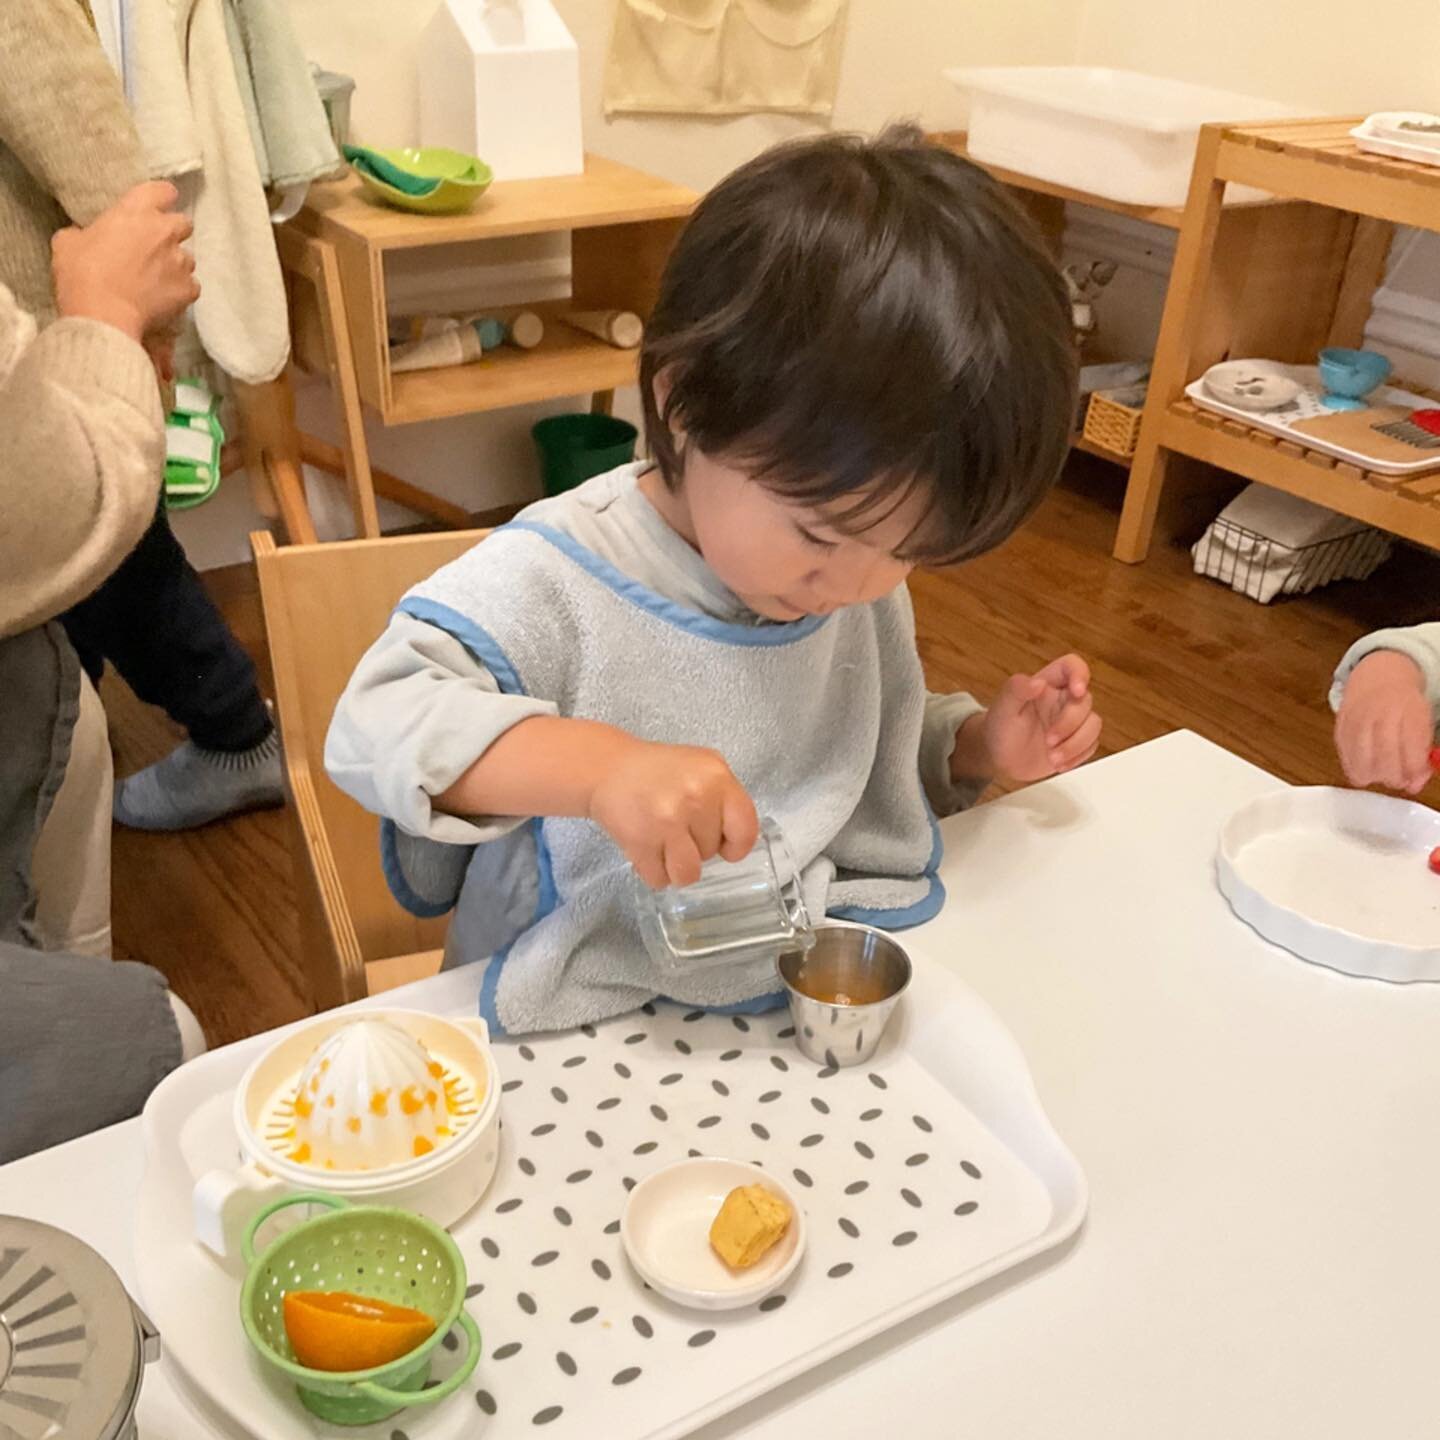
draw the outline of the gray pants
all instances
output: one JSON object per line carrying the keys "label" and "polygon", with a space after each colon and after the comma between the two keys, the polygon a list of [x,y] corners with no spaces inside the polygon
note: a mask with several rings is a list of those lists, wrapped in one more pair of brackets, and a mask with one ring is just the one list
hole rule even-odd
{"label": "gray pants", "polygon": [[42,952],[0,941],[0,1164],[138,1114],[153,1087],[181,1062],[181,1039],[163,976],[150,967],[130,962]]}

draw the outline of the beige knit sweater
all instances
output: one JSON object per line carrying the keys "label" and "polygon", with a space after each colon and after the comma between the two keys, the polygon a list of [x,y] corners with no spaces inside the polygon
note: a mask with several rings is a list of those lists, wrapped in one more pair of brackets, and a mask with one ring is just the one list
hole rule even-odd
{"label": "beige knit sweater", "polygon": [[0,638],[27,630],[69,608],[102,583],[139,540],[155,513],[164,458],[164,420],[155,374],[146,350],[119,330],[93,319],[61,318],[36,337],[36,322],[19,308],[9,290],[0,285]]}
{"label": "beige knit sweater", "polygon": [[70,223],[87,224],[146,177],[139,140],[124,99],[123,90],[94,33],[83,0],[0,0],[0,282],[13,292],[21,307],[43,323],[53,315],[49,241],[55,231]]}
{"label": "beige knit sweater", "polygon": [[0,637],[21,632],[63,611],[97,588],[136,544],[155,513],[164,461],[163,413],[153,369],[143,349],[116,329],[91,320],[61,319],[36,338],[36,325],[53,319],[50,243],[53,232],[71,223],[88,224],[145,176],[139,143],[122,91],[91,26],[84,0],[0,0]]}

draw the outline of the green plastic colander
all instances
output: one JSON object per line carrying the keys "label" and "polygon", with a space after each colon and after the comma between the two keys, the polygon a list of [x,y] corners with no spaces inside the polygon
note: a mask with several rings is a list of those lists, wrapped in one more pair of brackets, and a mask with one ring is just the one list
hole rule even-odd
{"label": "green plastic colander", "polygon": [[[450,1236],[437,1225],[409,1211],[377,1206],[351,1206],[336,1197],[318,1193],[295,1193],[261,1209],[243,1237],[242,1249],[248,1272],[241,1292],[241,1317],[250,1342],[265,1361],[296,1384],[300,1400],[309,1411],[331,1423],[359,1425],[386,1419],[408,1406],[435,1403],[453,1394],[472,1373],[480,1357],[481,1339],[477,1325],[464,1308],[467,1277],[464,1261]],[[345,1291],[419,1310],[437,1322],[433,1334],[419,1346],[388,1365],[352,1372],[319,1371],[297,1364],[283,1322],[283,1298],[290,1290]],[[442,1382],[426,1388],[433,1351],[458,1321],[468,1340],[466,1353],[458,1368]],[[306,1220],[281,1234],[256,1257],[255,1235],[276,1212],[295,1205],[323,1206],[332,1212]]]}

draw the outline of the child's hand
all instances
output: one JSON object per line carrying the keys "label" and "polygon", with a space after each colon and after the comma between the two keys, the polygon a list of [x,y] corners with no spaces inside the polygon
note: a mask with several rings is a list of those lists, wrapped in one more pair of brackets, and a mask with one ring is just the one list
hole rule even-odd
{"label": "child's hand", "polygon": [[70,227],[57,232],[52,241],[53,278],[58,310],[62,316],[81,316],[106,322],[140,342],[149,332],[169,326],[200,294],[194,278],[194,260],[182,246],[193,230],[187,217],[173,211],[178,196],[174,186],[164,181],[152,181],[136,186],[85,228]]}
{"label": "child's hand", "polygon": [[1090,758],[1098,747],[1102,720],[1094,713],[1089,668],[1085,661],[1072,653],[1054,661],[1032,676],[1018,675],[1007,681],[984,716],[984,739],[992,770],[999,776],[1021,782],[1034,781],[1075,768]]}
{"label": "child's hand", "polygon": [[593,791],[588,815],[614,839],[645,882],[653,888],[695,883],[702,863],[718,854],[733,862],[745,858],[756,842],[760,826],[753,802],[719,753],[704,749],[637,741],[625,749]]}
{"label": "child's hand", "polygon": [[1381,650],[1362,658],[1346,680],[1335,726],[1336,749],[1349,782],[1358,787],[1377,785],[1414,794],[1424,789],[1432,774],[1428,756],[1433,734],[1433,718],[1419,667],[1403,653]]}

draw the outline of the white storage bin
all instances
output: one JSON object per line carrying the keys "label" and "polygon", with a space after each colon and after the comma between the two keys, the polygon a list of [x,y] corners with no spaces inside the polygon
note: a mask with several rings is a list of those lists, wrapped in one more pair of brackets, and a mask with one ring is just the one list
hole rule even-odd
{"label": "white storage bin", "polygon": [[420,139],[423,146],[443,146],[478,155],[501,181],[582,173],[583,169],[578,52],[575,43],[550,0],[443,0],[422,36],[419,53]]}
{"label": "white storage bin", "polygon": [[[1240,123],[1289,117],[1303,113],[1292,106],[1135,72],[1094,67],[996,67],[946,69],[943,76],[972,97],[967,148],[974,159],[1126,204],[1141,206],[1182,206],[1186,200],[1200,125],[1212,122]],[[1226,197],[1229,201],[1262,199],[1262,192],[1231,184]]]}

